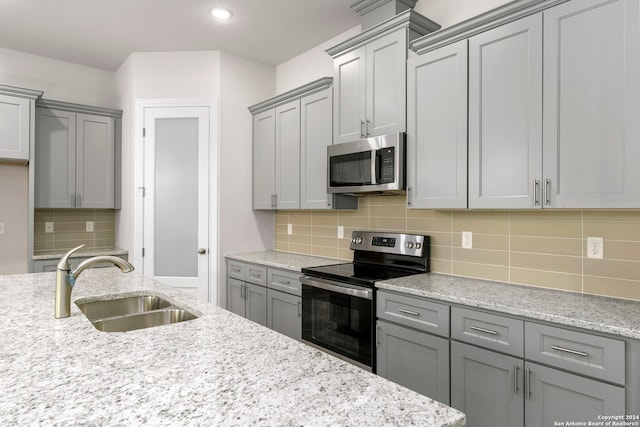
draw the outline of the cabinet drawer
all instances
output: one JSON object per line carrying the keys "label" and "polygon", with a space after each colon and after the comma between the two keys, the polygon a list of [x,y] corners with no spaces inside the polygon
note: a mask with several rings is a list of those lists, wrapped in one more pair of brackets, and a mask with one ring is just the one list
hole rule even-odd
{"label": "cabinet drawer", "polygon": [[267,287],[295,295],[301,296],[301,292],[300,273],[269,269],[268,272],[268,280]]}
{"label": "cabinet drawer", "polygon": [[251,283],[252,283],[266,287],[267,279],[267,271],[266,267],[255,265],[249,264],[245,264],[245,281]]}
{"label": "cabinet drawer", "polygon": [[240,280],[245,280],[245,264],[240,262],[234,261],[228,261],[228,267],[227,276]]}
{"label": "cabinet drawer", "polygon": [[387,320],[428,332],[448,337],[449,333],[449,306],[428,301],[417,297],[401,295],[380,291],[377,294],[376,314],[378,318]]}
{"label": "cabinet drawer", "polygon": [[477,311],[461,308],[453,307],[451,314],[451,335],[453,339],[477,345],[516,356],[522,357],[524,350],[524,323],[523,321]]}
{"label": "cabinet drawer", "polygon": [[560,328],[526,322],[525,327],[526,338],[525,345],[525,355],[527,359],[568,370],[581,374],[621,384],[625,384],[625,342],[623,341]]}

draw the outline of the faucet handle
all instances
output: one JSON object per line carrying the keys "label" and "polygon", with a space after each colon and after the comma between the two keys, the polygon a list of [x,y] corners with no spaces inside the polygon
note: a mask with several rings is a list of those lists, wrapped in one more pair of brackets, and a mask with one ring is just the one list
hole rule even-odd
{"label": "faucet handle", "polygon": [[70,250],[62,256],[57,266],[57,269],[60,270],[69,271],[70,267],[68,261],[69,257],[75,252],[85,246],[85,244],[76,247]]}

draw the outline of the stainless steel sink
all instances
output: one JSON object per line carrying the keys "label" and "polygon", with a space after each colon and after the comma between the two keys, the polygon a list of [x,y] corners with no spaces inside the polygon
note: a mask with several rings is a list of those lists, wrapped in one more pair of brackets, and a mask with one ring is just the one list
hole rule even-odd
{"label": "stainless steel sink", "polygon": [[114,299],[89,301],[85,299],[77,300],[76,304],[94,326],[98,330],[106,332],[121,332],[187,321],[198,317],[194,314],[182,308],[176,306],[169,301],[157,295],[149,294],[129,295]]}

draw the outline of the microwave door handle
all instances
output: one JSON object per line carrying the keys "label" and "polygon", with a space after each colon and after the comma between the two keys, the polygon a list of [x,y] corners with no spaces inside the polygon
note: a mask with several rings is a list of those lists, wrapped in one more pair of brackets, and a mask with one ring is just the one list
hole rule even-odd
{"label": "microwave door handle", "polygon": [[373,149],[375,150],[371,150],[371,162],[370,166],[371,174],[371,185],[376,185],[377,183],[378,170],[377,169],[377,150]]}

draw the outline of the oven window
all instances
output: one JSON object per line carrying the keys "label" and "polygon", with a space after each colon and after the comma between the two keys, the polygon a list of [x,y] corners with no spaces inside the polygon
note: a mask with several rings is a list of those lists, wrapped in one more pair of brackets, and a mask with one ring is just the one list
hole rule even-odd
{"label": "oven window", "polygon": [[369,185],[372,184],[371,159],[371,151],[361,152],[330,157],[330,187]]}
{"label": "oven window", "polygon": [[372,365],[371,349],[372,339],[372,301],[362,298],[337,293],[308,286],[303,286],[303,339],[306,340],[368,366]]}

